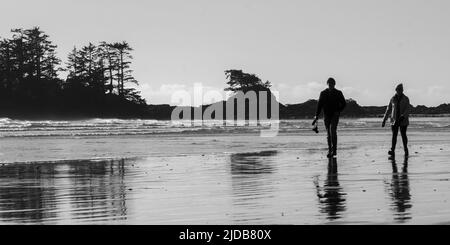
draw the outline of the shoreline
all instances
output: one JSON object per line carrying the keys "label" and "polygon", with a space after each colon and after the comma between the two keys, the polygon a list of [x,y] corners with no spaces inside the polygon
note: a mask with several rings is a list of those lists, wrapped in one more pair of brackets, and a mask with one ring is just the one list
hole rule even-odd
{"label": "shoreline", "polygon": [[[326,149],[326,133],[322,130],[319,134],[315,134],[311,129],[301,129],[297,131],[282,131],[274,138],[261,138],[259,132],[211,133],[177,133],[143,134],[135,135],[131,134],[115,135],[57,136],[45,136],[1,137],[0,152],[0,163],[60,161],[69,160],[92,159],[116,159],[152,156],[156,154],[161,156],[175,154],[189,155],[196,154],[202,155],[210,153],[242,152],[254,150],[265,149],[269,146],[277,150],[289,150],[299,148]],[[373,144],[375,139],[380,144],[390,145],[391,130],[387,128],[366,129],[362,128],[339,128],[340,147],[344,150],[346,144],[354,145],[358,144],[367,145]],[[426,140],[425,143],[430,142],[441,143],[450,140],[450,133],[447,128],[410,128],[409,133],[412,148],[410,153],[414,153],[414,147],[418,140]],[[401,148],[401,138],[397,145]],[[367,143],[368,136],[372,142]],[[387,151],[387,145],[382,152]]]}

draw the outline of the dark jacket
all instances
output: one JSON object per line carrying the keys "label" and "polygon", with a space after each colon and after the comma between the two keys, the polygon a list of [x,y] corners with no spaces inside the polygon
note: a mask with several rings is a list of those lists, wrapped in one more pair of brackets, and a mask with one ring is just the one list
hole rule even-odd
{"label": "dark jacket", "polygon": [[332,116],[336,114],[337,113],[341,113],[345,108],[347,104],[344,96],[342,92],[336,89],[325,89],[325,90],[321,92],[317,108],[316,115],[318,117],[323,109],[324,115],[327,116]]}

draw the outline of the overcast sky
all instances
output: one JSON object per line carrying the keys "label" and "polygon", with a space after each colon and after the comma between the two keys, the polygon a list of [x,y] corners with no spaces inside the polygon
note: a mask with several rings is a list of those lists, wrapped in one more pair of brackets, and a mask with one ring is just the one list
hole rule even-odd
{"label": "overcast sky", "polygon": [[210,89],[223,89],[225,85],[224,69],[239,69],[259,75],[261,79],[271,81],[279,92],[281,103],[295,103],[318,97],[328,77],[334,76],[347,98],[353,98],[363,105],[386,105],[397,83],[402,81],[413,104],[436,105],[450,101],[450,1],[446,0],[338,0],[321,1],[281,0],[176,0],[147,1],[137,0],[18,0],[10,1],[2,0],[2,13],[0,17],[0,36],[7,37],[11,28],[40,26],[58,46],[58,54],[64,61],[74,45],[80,46],[90,42],[127,40],[133,47],[135,77],[140,81],[142,93],[150,104],[170,103],[171,91],[178,89],[192,90],[193,83],[201,83]]}

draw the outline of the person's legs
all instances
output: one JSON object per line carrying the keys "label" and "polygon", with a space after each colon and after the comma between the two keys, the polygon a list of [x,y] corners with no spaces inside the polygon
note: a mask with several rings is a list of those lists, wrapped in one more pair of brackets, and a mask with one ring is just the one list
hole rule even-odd
{"label": "person's legs", "polygon": [[395,152],[397,141],[398,134],[399,128],[399,126],[394,125],[390,128],[392,128],[392,144],[391,151],[389,152],[392,156]]}
{"label": "person's legs", "polygon": [[408,144],[407,130],[408,126],[401,126],[400,129],[402,140],[404,148],[405,154],[408,155],[409,155]]}
{"label": "person's legs", "polygon": [[324,121],[327,133],[328,152],[329,153],[328,155],[330,158],[332,151],[332,143],[331,126],[331,117],[325,115]]}
{"label": "person's legs", "polygon": [[337,129],[339,121],[339,117],[340,116],[337,115],[333,116],[330,127],[332,140],[331,141],[332,145],[332,149],[333,155],[337,155],[337,146],[338,140],[337,133]]}

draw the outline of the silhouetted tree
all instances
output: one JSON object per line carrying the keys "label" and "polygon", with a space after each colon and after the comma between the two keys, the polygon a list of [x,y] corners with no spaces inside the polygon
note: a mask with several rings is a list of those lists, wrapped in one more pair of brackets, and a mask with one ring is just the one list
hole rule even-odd
{"label": "silhouetted tree", "polygon": [[[0,39],[0,113],[7,112],[20,115],[20,111],[26,111],[38,114],[41,109],[51,113],[68,112],[76,110],[82,113],[88,111],[95,116],[104,112],[112,114],[118,110],[124,115],[132,114],[134,110],[140,110],[146,106],[145,100],[140,97],[139,92],[135,88],[126,86],[131,83],[137,85],[138,83],[132,75],[131,64],[132,58],[131,54],[132,48],[127,42],[111,43],[102,42],[98,45],[91,43],[80,48],[75,47],[69,54],[65,65],[66,69],[60,67],[61,61],[56,55],[56,46],[50,40],[48,35],[41,31],[39,27],[28,29],[13,29],[11,38]],[[58,71],[66,70],[68,74],[65,80],[58,79]]]}
{"label": "silhouetted tree", "polygon": [[49,36],[44,33],[39,27],[34,27],[34,28],[23,31],[26,43],[28,60],[28,71],[30,76],[39,79],[53,79],[57,78],[57,73],[58,67],[61,62],[56,56],[56,46],[49,40]]}
{"label": "silhouetted tree", "polygon": [[56,57],[56,46],[49,40],[49,36],[47,35],[37,27],[30,29],[12,29],[13,34],[11,39],[3,39],[0,43],[0,70],[1,94],[5,96],[2,100],[11,102],[13,101],[24,104],[31,103],[45,103],[58,95],[58,90],[57,88],[60,84],[58,77],[59,66],[61,61]]}
{"label": "silhouetted tree", "polygon": [[255,74],[251,74],[245,73],[241,70],[227,70],[225,72],[226,76],[229,81],[227,82],[228,86],[224,91],[230,91],[234,92],[241,91],[245,92],[252,91],[269,91],[272,84],[268,81],[264,83]]}
{"label": "silhouetted tree", "polygon": [[9,98],[12,89],[12,85],[16,77],[15,76],[14,72],[12,56],[13,56],[12,51],[12,45],[10,41],[6,39],[4,39],[0,41],[0,97],[3,97],[8,96]]}
{"label": "silhouetted tree", "polygon": [[113,46],[112,44],[108,43],[107,43],[103,41],[100,45],[101,52],[101,56],[105,61],[104,66],[105,64],[106,71],[105,78],[109,81],[109,85],[107,87],[109,94],[113,94],[114,90],[114,78],[113,71],[118,69],[118,58],[117,51]]}
{"label": "silhouetted tree", "polygon": [[[117,51],[118,59],[118,67],[116,75],[118,82],[118,92],[119,96],[125,97],[127,92],[124,88],[126,83],[132,83],[137,85],[139,83],[135,79],[131,74],[133,72],[130,68],[131,60],[133,58],[130,53],[133,50],[127,42],[124,41],[122,42],[115,43],[111,46]],[[132,91],[131,89],[127,91]]]}
{"label": "silhouetted tree", "polygon": [[[102,49],[98,47],[91,43],[87,45],[78,50],[74,48],[68,57],[67,68],[69,71],[68,80],[69,87],[87,87],[100,96],[104,95],[106,91],[105,83],[106,83],[104,59],[102,55]],[[73,84],[78,83],[80,84]]]}
{"label": "silhouetted tree", "polygon": [[76,47],[74,47],[70,53],[69,53],[66,64],[66,69],[69,73],[68,74],[68,79],[74,78],[77,77],[81,77],[81,68],[83,65],[79,56],[79,53]]}

